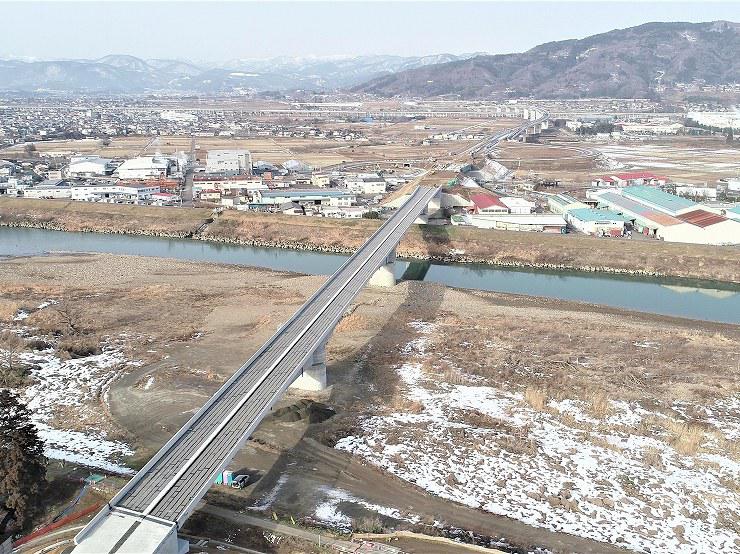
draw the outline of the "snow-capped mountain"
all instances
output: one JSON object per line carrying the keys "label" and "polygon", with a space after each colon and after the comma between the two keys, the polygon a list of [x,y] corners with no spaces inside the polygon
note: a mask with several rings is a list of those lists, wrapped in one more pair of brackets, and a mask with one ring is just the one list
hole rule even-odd
{"label": "snow-capped mountain", "polygon": [[142,59],[134,56],[115,54],[92,60],[66,60],[44,61],[7,58],[0,61],[0,90],[12,90],[30,92],[40,90],[54,90],[68,92],[136,93],[150,91],[174,91],[210,93],[231,91],[236,89],[271,90],[289,90],[302,89],[324,91],[354,86],[373,78],[427,65],[467,59],[478,54],[454,55],[450,54],[410,57],[383,55],[361,56],[337,56],[321,57],[311,56],[258,59],[241,58],[215,64],[201,63],[170,59]]}

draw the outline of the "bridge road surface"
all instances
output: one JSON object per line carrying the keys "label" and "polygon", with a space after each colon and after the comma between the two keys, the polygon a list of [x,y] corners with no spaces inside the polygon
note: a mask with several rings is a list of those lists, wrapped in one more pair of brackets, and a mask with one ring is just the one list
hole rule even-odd
{"label": "bridge road surface", "polygon": [[[318,347],[325,341],[345,311],[373,274],[385,261],[410,226],[438,192],[437,187],[418,187],[408,199],[334,275],[262,346],[164,446],[110,502],[75,540],[81,545],[85,538],[110,510],[153,521],[175,523],[179,529],[211,485],[215,477],[233,457],[287,387],[297,376]],[[118,552],[135,529],[130,529],[113,547],[99,552]]]}

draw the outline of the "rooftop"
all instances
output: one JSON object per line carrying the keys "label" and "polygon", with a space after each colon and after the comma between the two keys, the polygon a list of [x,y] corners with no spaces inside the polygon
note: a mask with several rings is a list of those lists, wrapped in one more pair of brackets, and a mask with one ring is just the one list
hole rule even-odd
{"label": "rooftop", "polygon": [[568,215],[576,218],[582,221],[602,222],[609,221],[625,221],[625,217],[611,210],[587,208],[579,208],[568,211]]}
{"label": "rooftop", "polygon": [[626,211],[630,214],[653,222],[661,226],[669,226],[684,223],[680,220],[668,214],[652,209],[641,203],[612,192],[605,192],[598,195],[598,199],[608,204],[612,210]]}
{"label": "rooftop", "polygon": [[645,186],[626,187],[622,191],[623,195],[637,201],[649,204],[661,210],[674,214],[678,211],[699,205],[694,201],[665,192],[655,187]]}
{"label": "rooftop", "polygon": [[332,190],[320,189],[295,189],[281,190],[267,191],[260,193],[264,197],[294,197],[307,196],[330,197],[337,197],[354,196],[351,192],[345,189],[339,190]]}
{"label": "rooftop", "polygon": [[725,217],[702,209],[697,209],[677,216],[677,218],[702,228],[705,228],[715,224],[729,220]]}
{"label": "rooftop", "polygon": [[470,194],[470,200],[480,209],[490,208],[488,207],[496,206],[500,207],[504,209],[509,209],[506,205],[501,202],[497,196],[486,194]]}

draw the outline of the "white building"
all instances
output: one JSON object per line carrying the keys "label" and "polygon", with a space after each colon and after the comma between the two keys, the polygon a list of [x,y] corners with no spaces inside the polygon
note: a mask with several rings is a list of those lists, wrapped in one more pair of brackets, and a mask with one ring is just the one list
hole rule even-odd
{"label": "white building", "polygon": [[73,200],[103,202],[113,202],[140,203],[141,201],[152,200],[154,195],[160,192],[160,186],[156,185],[140,183],[119,183],[115,184],[103,184],[81,185],[72,187],[71,197]]}
{"label": "white building", "polygon": [[123,164],[119,166],[115,172],[121,179],[156,179],[166,177],[169,173],[170,167],[172,162],[168,159],[163,157],[156,156],[152,157],[139,157],[127,160]]}
{"label": "white building", "polygon": [[314,173],[311,177],[311,185],[322,188],[329,186],[331,179],[328,174],[322,174]]}
{"label": "white building", "polygon": [[247,150],[209,150],[207,154],[206,167],[207,172],[217,173],[229,175],[251,174],[252,166],[251,153]]}
{"label": "white building", "polygon": [[90,177],[110,175],[113,171],[110,159],[104,158],[97,156],[75,156],[70,159],[68,171],[69,177]]}
{"label": "white building", "polygon": [[228,177],[226,176],[204,175],[198,175],[193,177],[193,194],[197,195],[203,191],[208,190],[218,190],[227,194],[243,194],[260,190],[267,190],[268,186],[264,183],[262,178],[258,176],[244,175]]}
{"label": "white building", "polygon": [[71,187],[66,181],[60,180],[48,180],[42,182],[35,186],[26,188],[23,191],[23,196],[27,198],[44,199],[71,198]]}
{"label": "white building", "polygon": [[387,191],[387,184],[384,179],[375,174],[361,174],[346,180],[346,185],[349,190],[356,194],[370,195],[383,194]]}
{"label": "white building", "polygon": [[536,204],[519,197],[500,197],[499,200],[509,208],[509,213],[514,214],[529,214],[533,213],[536,207]]}

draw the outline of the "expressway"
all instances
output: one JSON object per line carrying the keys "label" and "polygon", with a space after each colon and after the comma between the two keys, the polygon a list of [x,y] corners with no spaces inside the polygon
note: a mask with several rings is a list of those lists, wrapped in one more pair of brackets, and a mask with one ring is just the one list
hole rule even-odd
{"label": "expressway", "polygon": [[437,187],[418,187],[407,200],[368,240],[214,395],[162,448],[76,537],[76,553],[181,552],[178,546],[166,547],[166,543],[176,544],[176,532],[208,490],[217,474],[225,468],[273,405],[326,341],[347,308],[372,276],[394,250],[403,235],[438,192]]}

